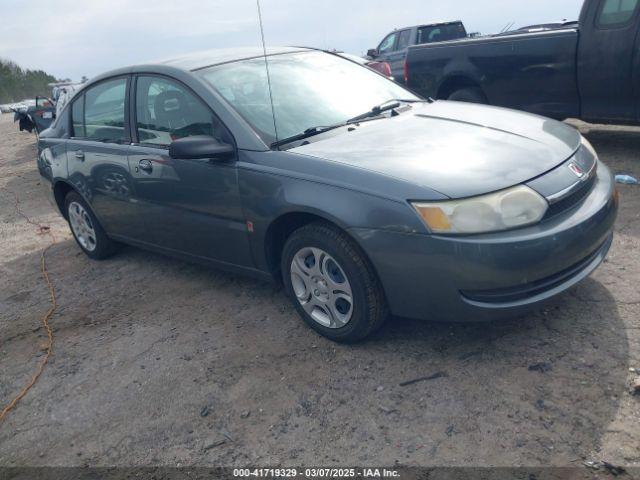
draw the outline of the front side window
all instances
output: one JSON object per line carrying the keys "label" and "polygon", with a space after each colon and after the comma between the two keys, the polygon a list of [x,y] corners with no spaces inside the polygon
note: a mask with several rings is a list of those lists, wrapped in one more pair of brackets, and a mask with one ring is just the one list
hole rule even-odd
{"label": "front side window", "polygon": [[[268,57],[269,69],[278,139],[283,139],[303,132],[310,127],[333,125],[369,111],[373,107],[392,99],[419,100],[411,92],[365,67],[335,55],[322,52],[300,52],[289,54],[273,55]],[[206,68],[197,73],[224,97],[227,101],[254,129],[268,146],[276,140],[264,57],[260,57]]]}
{"label": "front side window", "polygon": [[96,141],[120,143],[126,141],[125,122],[126,78],[104,81],[92,87],[74,101],[72,108],[72,120],[74,132],[74,136]]}
{"label": "front side window", "polygon": [[597,20],[599,26],[610,27],[625,24],[631,20],[638,6],[639,0],[605,0],[602,5],[602,7]]}
{"label": "front side window", "polygon": [[386,37],[381,43],[378,48],[378,53],[381,54],[389,53],[394,50],[394,47],[397,35],[397,32],[394,32]]}
{"label": "front side window", "polygon": [[219,140],[229,142],[224,136],[222,127],[206,105],[188,89],[179,83],[163,77],[149,76],[141,76],[137,78],[136,95],[136,126],[139,143],[166,147],[174,140],[190,136],[201,135],[213,136]]}

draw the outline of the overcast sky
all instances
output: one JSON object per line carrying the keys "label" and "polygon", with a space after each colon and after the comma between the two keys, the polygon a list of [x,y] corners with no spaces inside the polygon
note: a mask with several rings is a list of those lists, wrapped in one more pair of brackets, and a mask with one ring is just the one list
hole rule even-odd
{"label": "overcast sky", "polygon": [[[60,78],[69,77],[77,81],[83,74],[90,77],[113,68],[199,50],[220,47],[259,45],[260,36],[256,0],[0,0],[0,57],[13,60],[23,67],[42,69]],[[395,28],[432,21],[462,19],[470,32],[495,33],[512,21],[517,26],[563,19],[577,19],[583,0],[261,0],[267,45],[299,45],[339,49],[350,53],[361,54],[376,46],[385,34]]]}

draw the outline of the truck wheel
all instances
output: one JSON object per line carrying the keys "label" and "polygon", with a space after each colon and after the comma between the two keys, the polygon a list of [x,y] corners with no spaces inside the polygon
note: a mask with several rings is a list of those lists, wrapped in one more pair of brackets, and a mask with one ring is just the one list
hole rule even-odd
{"label": "truck wheel", "polygon": [[380,327],[387,316],[387,308],[383,290],[371,265],[354,241],[343,232],[329,224],[319,222],[304,226],[295,231],[286,241],[282,255],[281,270],[286,292],[293,302],[299,314],[308,325],[322,335],[336,342],[353,342],[361,340]]}
{"label": "truck wheel", "polygon": [[119,244],[109,238],[86,202],[78,193],[72,191],[68,193],[65,199],[65,204],[66,214],[73,236],[77,243],[86,255],[95,260],[99,260],[104,259],[112,255],[118,250]]}
{"label": "truck wheel", "polygon": [[469,87],[454,91],[453,93],[449,95],[448,100],[454,101],[474,103],[483,104],[488,104],[487,100],[481,89],[477,87]]}

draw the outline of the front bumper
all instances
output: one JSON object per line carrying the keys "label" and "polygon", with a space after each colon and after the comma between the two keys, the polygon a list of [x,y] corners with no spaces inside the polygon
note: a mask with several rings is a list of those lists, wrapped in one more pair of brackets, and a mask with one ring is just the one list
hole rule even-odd
{"label": "front bumper", "polygon": [[479,321],[514,316],[525,312],[571,287],[590,274],[604,259],[611,244],[613,227],[617,213],[618,203],[614,180],[608,168],[600,162],[595,183],[591,191],[577,207],[531,227],[498,233],[461,237],[403,233],[366,229],[351,229],[352,233],[369,256],[383,285],[391,312],[397,316],[448,321]]}

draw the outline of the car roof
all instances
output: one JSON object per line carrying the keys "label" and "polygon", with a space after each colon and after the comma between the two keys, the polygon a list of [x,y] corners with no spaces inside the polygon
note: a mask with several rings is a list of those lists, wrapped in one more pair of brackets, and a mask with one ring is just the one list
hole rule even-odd
{"label": "car roof", "polygon": [[444,25],[458,24],[462,24],[464,23],[460,20],[453,20],[449,21],[441,21],[430,23],[420,24],[416,26],[417,28],[430,27]]}
{"label": "car roof", "polygon": [[458,24],[463,24],[462,20],[452,20],[450,21],[438,21],[427,23],[423,23],[411,26],[399,28],[394,29],[394,31],[400,31],[410,29],[439,26],[443,25]]}
{"label": "car roof", "polygon": [[[264,51],[262,47],[241,47],[237,48],[213,49],[195,52],[177,57],[151,62],[149,64],[167,65],[185,70],[192,71],[204,68],[211,66],[264,56]],[[289,53],[293,53],[312,50],[312,49],[300,47],[267,47],[266,52],[268,56]]]}
{"label": "car roof", "polygon": [[[87,81],[76,94],[101,81],[116,76],[142,72],[166,72],[175,71],[190,72],[217,65],[255,58],[264,57],[264,51],[262,47],[241,47],[237,48],[214,49],[199,51],[177,57],[146,62],[119,68],[105,72]],[[267,56],[291,53],[320,51],[316,49],[305,47],[266,47]]]}

